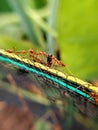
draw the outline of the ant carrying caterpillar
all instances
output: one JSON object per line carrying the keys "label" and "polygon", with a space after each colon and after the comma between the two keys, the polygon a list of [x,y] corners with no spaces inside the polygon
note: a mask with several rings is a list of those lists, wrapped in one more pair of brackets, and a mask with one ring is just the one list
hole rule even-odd
{"label": "ant carrying caterpillar", "polygon": [[[51,54],[47,54],[46,52],[39,51],[41,52],[35,52],[34,50],[30,49],[27,51],[24,50],[20,51],[7,50],[5,51],[9,53],[22,54],[26,54],[35,61],[42,64],[46,65],[47,67],[51,67],[57,65],[58,66],[65,67],[66,66],[63,62],[59,61],[56,57]],[[45,61],[46,58],[46,63]]]}

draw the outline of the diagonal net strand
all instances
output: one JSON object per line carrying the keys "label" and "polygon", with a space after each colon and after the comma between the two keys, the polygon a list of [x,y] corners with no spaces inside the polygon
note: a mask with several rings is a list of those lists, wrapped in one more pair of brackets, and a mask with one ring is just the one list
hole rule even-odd
{"label": "diagonal net strand", "polygon": [[[57,71],[59,70],[52,69],[46,66],[36,62],[32,60],[22,58],[22,56],[20,56],[20,57],[13,53],[13,54],[8,53],[10,52],[2,51],[1,49],[0,54],[0,60],[1,62],[5,62],[9,64],[11,64],[18,67],[18,68],[22,69],[26,71],[30,74],[29,78],[39,84],[39,86],[42,91],[46,96],[48,99],[53,100],[61,100],[62,102],[62,99],[66,100],[69,95],[72,99],[72,100],[79,110],[84,113],[88,114],[88,116],[90,116],[89,112],[90,113],[92,113],[92,110],[91,111],[88,109],[89,105],[91,109],[94,109],[95,109],[98,116],[98,114],[97,105],[94,99],[90,94],[92,91],[96,93],[98,93],[95,91],[97,91],[96,87],[91,85],[92,84],[85,83],[85,82],[73,77],[74,76],[65,75],[64,73]],[[87,112],[88,110],[88,113]],[[96,117],[96,114],[95,115]]]}

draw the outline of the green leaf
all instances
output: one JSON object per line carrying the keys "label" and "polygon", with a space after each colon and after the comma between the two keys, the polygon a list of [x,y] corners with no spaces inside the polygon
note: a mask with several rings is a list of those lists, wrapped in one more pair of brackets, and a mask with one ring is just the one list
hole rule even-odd
{"label": "green leaf", "polygon": [[37,24],[32,21],[31,20],[27,14],[25,13],[29,11],[26,9],[27,4],[29,6],[27,1],[17,0],[12,1],[14,0],[8,0],[8,1],[10,5],[13,9],[18,15],[20,18],[22,22],[22,26],[23,25],[28,36],[32,42],[33,43],[41,46],[44,47],[45,45],[44,39],[42,39],[42,33],[40,29],[35,25]]}
{"label": "green leaf", "polygon": [[[48,23],[50,27],[55,29],[56,31],[56,25],[57,15],[59,4],[59,0],[51,0],[53,1],[49,1],[50,9],[50,14],[47,18]],[[53,36],[49,33],[47,35],[47,48],[48,52],[56,56],[56,46],[55,48],[52,46],[55,46],[55,37]]]}
{"label": "green leaf", "polygon": [[51,126],[49,122],[44,120],[44,118],[43,120],[42,118],[38,120],[35,124],[35,129],[38,130],[51,130]]}
{"label": "green leaf", "polygon": [[73,73],[75,75],[81,78],[86,79],[91,79],[98,78],[98,55],[97,51],[98,45],[98,8],[98,1],[96,0],[81,0],[83,1],[75,0],[71,0],[67,1],[61,0],[60,2],[58,18],[58,31],[59,33],[58,42],[61,49],[62,55],[62,59],[67,65]]}
{"label": "green leaf", "polygon": [[33,45],[29,42],[24,41],[20,40],[17,40],[13,38],[3,35],[0,35],[0,49],[11,49],[15,48],[17,50],[25,50],[23,49],[27,50],[31,48],[34,48],[32,49],[36,50],[39,48],[37,47],[34,45]]}
{"label": "green leaf", "polygon": [[2,0],[4,1],[0,1],[0,12],[11,12],[11,8],[9,6],[7,2],[7,0]]}
{"label": "green leaf", "polygon": [[36,12],[30,8],[26,7],[26,9],[29,11],[27,13],[29,17],[31,17],[32,20],[45,31],[46,31],[52,35],[52,36],[57,37],[57,32],[55,31],[56,30],[51,27],[42,19],[41,18],[39,14],[36,13],[38,12]]}
{"label": "green leaf", "polygon": [[48,0],[33,0],[32,3],[32,4],[34,7],[39,9],[40,8],[41,8],[46,5],[47,1]]}

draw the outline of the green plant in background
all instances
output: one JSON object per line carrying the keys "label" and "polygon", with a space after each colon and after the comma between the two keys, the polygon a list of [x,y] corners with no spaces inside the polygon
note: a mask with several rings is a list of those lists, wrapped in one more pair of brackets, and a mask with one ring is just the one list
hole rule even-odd
{"label": "green plant in background", "polygon": [[85,0],[81,1],[77,0],[61,0],[60,3],[59,7],[58,22],[58,30],[59,34],[58,37],[58,41],[62,54],[62,58],[71,70],[73,71],[74,75],[79,77],[83,79],[87,79],[88,80],[98,78],[98,55],[97,51],[98,47],[98,10],[97,5],[98,7],[98,1],[96,0]]}
{"label": "green plant in background", "polygon": [[[97,50],[98,46],[97,42],[98,40],[97,36],[98,24],[97,12],[98,14],[97,4],[98,4],[97,0],[86,0],[84,1],[72,0],[20,0],[3,0],[0,5],[0,48],[7,49],[11,49],[15,48],[18,50],[28,50],[29,48],[35,50],[41,50],[46,51],[55,55],[56,55],[56,50],[59,45],[60,50],[61,58],[67,65],[73,73],[74,75],[79,77],[83,79],[89,80],[93,79],[98,78],[98,71],[97,67],[98,63]],[[37,129],[50,129],[50,124],[46,123],[47,122],[43,120],[39,120],[36,124]],[[68,117],[67,121],[68,127],[69,127],[72,121],[72,116],[73,110],[71,102],[67,107],[68,111]],[[48,92],[50,94],[54,91],[49,89],[50,93]],[[32,96],[28,94],[28,97],[32,98]],[[27,91],[24,95],[25,98],[27,94]],[[33,98],[32,100],[34,100],[35,94]]]}
{"label": "green plant in background", "polygon": [[[55,55],[57,46],[57,42],[59,46],[61,51],[61,57],[62,59],[72,71],[74,75],[75,75],[83,79],[88,79],[86,80],[94,79],[98,77],[97,73],[98,73],[97,65],[98,65],[97,49],[98,47],[97,43],[98,39],[97,36],[98,24],[97,11],[98,13],[97,4],[98,4],[97,0],[88,0],[84,1],[72,0],[66,1],[68,0],[27,0],[29,1],[23,0],[4,0],[1,5],[2,5],[0,16],[0,41],[4,41],[3,43],[4,45],[1,44],[0,47],[6,48],[10,48],[15,47],[18,49],[17,44],[20,43],[20,49],[37,48],[35,49],[41,48],[41,50],[44,50]],[[13,46],[11,42],[8,47],[8,42],[6,42],[5,37],[12,38],[13,44]],[[26,43],[28,47],[24,47],[25,45]]]}
{"label": "green plant in background", "polygon": [[[42,0],[40,2],[36,1],[32,0],[34,1],[29,0],[29,1],[16,0],[18,1],[9,0],[7,1],[5,0],[5,3],[2,3],[8,7],[10,6],[15,12],[12,11],[8,12],[3,12],[1,13],[0,22],[1,20],[0,33],[1,35],[5,35],[13,37],[19,40],[24,38],[26,39],[30,39],[30,40],[33,44],[34,47],[34,44],[37,45],[42,48],[42,50],[46,48],[46,41],[44,37],[45,34],[46,36],[46,32],[49,33],[55,37],[56,37],[57,34],[55,30],[50,27],[45,20],[48,15],[49,15],[48,6],[48,2],[45,0],[42,1]],[[13,45],[17,48],[17,44],[15,45],[13,41]],[[7,4],[8,1],[8,6]],[[24,45],[19,45],[22,46]]]}

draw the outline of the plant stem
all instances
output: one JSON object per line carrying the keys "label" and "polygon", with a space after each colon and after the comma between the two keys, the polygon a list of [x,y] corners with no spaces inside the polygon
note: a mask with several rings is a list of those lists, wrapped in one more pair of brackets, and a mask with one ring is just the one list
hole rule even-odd
{"label": "plant stem", "polygon": [[44,40],[40,39],[41,31],[39,34],[39,31],[36,25],[29,17],[26,12],[27,11],[25,7],[26,7],[26,3],[21,0],[8,0],[8,2],[13,9],[13,10],[17,11],[15,12],[19,14],[17,15],[19,15],[23,25],[25,29],[28,36],[32,42],[33,43],[39,45],[43,48],[45,45]]}
{"label": "plant stem", "polygon": [[[56,21],[58,8],[59,4],[59,0],[51,0],[50,5],[50,11],[51,11],[49,16],[47,20],[48,20],[48,23],[50,27],[55,29],[56,27]],[[55,44],[56,40],[55,37],[48,33],[47,36],[47,48],[48,52],[54,55],[56,55],[55,52]]]}

